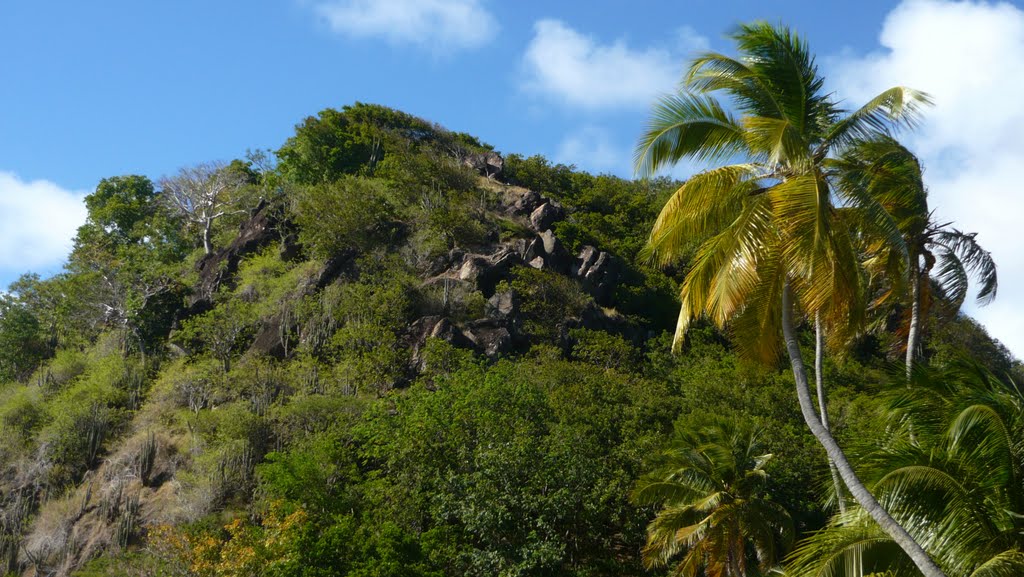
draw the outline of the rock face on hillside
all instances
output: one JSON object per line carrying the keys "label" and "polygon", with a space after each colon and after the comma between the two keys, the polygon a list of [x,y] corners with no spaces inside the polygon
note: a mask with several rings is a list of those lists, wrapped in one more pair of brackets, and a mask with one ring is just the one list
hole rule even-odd
{"label": "rock face on hillside", "polygon": [[489,178],[495,178],[501,175],[504,167],[504,160],[499,153],[492,151],[468,154],[462,161],[464,165],[475,170],[483,176]]}
{"label": "rock face on hillside", "polygon": [[261,200],[247,221],[242,224],[238,236],[229,246],[207,254],[197,262],[196,269],[199,275],[199,281],[194,288],[185,311],[179,318],[183,318],[204,312],[212,307],[212,298],[222,285],[228,284],[232,281],[240,263],[243,258],[265,247],[278,238],[278,228],[281,224],[273,214],[268,203]]}
{"label": "rock face on hillside", "polygon": [[582,281],[584,289],[593,296],[598,303],[607,306],[612,305],[612,298],[614,289],[618,280],[619,268],[612,255],[588,245],[583,248],[575,260],[573,274]]}

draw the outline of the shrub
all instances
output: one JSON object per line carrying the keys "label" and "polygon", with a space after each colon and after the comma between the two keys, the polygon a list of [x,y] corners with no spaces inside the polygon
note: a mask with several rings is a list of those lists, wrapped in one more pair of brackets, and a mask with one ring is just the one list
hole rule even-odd
{"label": "shrub", "polygon": [[396,216],[396,209],[388,197],[388,188],[382,181],[355,177],[345,177],[333,183],[303,188],[296,191],[295,218],[300,228],[299,239],[316,258],[325,259],[348,250],[363,251],[387,242],[395,236],[396,230],[392,224]]}

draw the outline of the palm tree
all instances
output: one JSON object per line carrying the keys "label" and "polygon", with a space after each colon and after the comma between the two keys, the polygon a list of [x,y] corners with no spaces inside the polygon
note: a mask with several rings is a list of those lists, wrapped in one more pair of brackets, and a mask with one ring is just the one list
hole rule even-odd
{"label": "palm tree", "polygon": [[640,504],[655,504],[663,506],[648,528],[647,543],[642,553],[647,568],[666,566],[681,554],[673,574],[683,577],[747,577],[755,568],[763,573],[774,567],[792,540],[794,531],[790,516],[784,508],[762,496],[766,478],[764,466],[772,455],[764,454],[755,428],[723,422],[690,430],[677,431],[675,439],[659,456],[655,470],[639,480],[632,497]]}
{"label": "palm tree", "polygon": [[[902,87],[888,89],[851,114],[844,114],[823,90],[824,82],[804,41],[785,28],[759,23],[744,25],[734,35],[742,57],[736,59],[717,53],[705,53],[693,61],[678,94],[661,97],[635,152],[635,167],[644,177],[685,157],[711,162],[741,158],[745,162],[718,167],[693,176],[672,195],[655,222],[649,240],[648,253],[661,264],[676,260],[694,243],[698,247],[680,291],[681,307],[673,346],[677,349],[692,319],[705,315],[722,327],[730,323],[740,349],[763,358],[776,358],[782,343],[790,358],[802,415],[856,501],[902,547],[927,577],[944,575],[918,543],[883,508],[860,481],[838,444],[815,411],[793,319],[798,307],[807,317],[822,319],[833,342],[841,342],[861,326],[864,308],[862,272],[853,238],[853,222],[866,223],[895,250],[906,253],[902,235],[884,207],[859,189],[835,186],[837,178],[824,161],[853,143],[913,122],[920,105],[928,101],[924,94]],[[716,91],[727,95],[738,115],[732,114],[715,96]]]}
{"label": "palm tree", "polygon": [[[931,302],[932,280],[952,309],[958,310],[966,298],[971,277],[980,285],[976,298],[979,305],[986,305],[995,298],[997,290],[996,266],[990,254],[976,242],[976,233],[965,233],[950,227],[951,223],[937,223],[930,211],[920,163],[910,151],[890,136],[882,136],[860,141],[848,148],[832,166],[840,171],[845,186],[861,188],[885,206],[896,221],[903,235],[910,259],[908,273],[910,298],[905,361],[907,378],[912,374],[915,358],[920,346],[920,320]],[[901,265],[884,244],[879,246],[872,263],[890,268]],[[879,305],[902,292],[891,290],[881,295]],[[890,283],[894,276],[889,272]]]}
{"label": "palm tree", "polygon": [[[884,504],[928,549],[940,564],[952,574],[974,577],[1018,576],[1024,574],[1024,431],[1024,394],[1011,382],[1000,381],[974,361],[962,361],[940,370],[918,368],[913,372],[913,388],[894,387],[889,409],[892,436],[881,441],[862,458],[865,475]],[[918,575],[907,557],[859,508],[835,517],[828,527],[805,540],[792,555],[790,568],[794,575],[841,577],[874,573],[895,577]],[[915,413],[914,439],[903,425],[906,412]]]}

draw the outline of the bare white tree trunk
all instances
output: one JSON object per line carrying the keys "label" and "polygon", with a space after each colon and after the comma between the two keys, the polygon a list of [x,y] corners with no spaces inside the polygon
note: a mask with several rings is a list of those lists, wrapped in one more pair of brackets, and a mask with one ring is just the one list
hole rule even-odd
{"label": "bare white tree trunk", "polygon": [[803,417],[809,428],[834,463],[840,475],[856,502],[863,508],[909,557],[925,577],[946,577],[943,572],[927,553],[902,526],[891,517],[859,479],[842,450],[830,433],[823,425],[815,409],[811,396],[807,375],[792,319],[793,309],[791,290],[787,280],[782,293],[782,327],[785,344],[790,359],[796,385],[798,399]]}
{"label": "bare white tree trunk", "polygon": [[210,234],[212,226],[212,219],[207,218],[205,221],[202,238],[204,250],[204,254],[210,254],[211,250],[210,238]]}
{"label": "bare white tree trunk", "polygon": [[[823,369],[824,337],[819,315],[815,314],[815,372],[816,390],[821,421],[825,430],[830,431],[830,427],[827,409],[827,401],[823,381]],[[838,507],[841,513],[846,513],[845,492],[838,471],[832,459],[828,457],[828,463],[835,491]]]}
{"label": "bare white tree trunk", "polygon": [[911,317],[909,327],[905,361],[906,365],[906,376],[909,383],[913,369],[916,352],[919,346],[920,336],[920,301],[921,297],[920,292],[921,275],[916,257],[912,257],[910,269],[911,295]]}

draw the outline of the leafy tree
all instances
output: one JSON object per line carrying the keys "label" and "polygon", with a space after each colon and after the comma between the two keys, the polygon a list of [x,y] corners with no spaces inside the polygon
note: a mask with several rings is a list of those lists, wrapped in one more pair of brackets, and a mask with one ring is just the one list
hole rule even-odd
{"label": "leafy tree", "polygon": [[[691,177],[669,200],[654,224],[649,243],[651,253],[666,264],[677,258],[693,243],[700,243],[679,295],[682,304],[675,342],[678,347],[692,319],[705,315],[721,326],[731,322],[740,346],[763,359],[774,358],[782,341],[791,360],[801,411],[810,429],[824,447],[856,501],[904,548],[927,577],[944,575],[917,541],[887,513],[862,483],[814,407],[794,323],[795,307],[825,323],[828,335],[839,342],[857,329],[864,308],[857,250],[853,243],[851,211],[894,247],[905,252],[904,241],[891,217],[876,200],[856,189],[838,186],[824,160],[857,140],[912,121],[925,95],[900,86],[883,92],[860,109],[845,115],[826,93],[808,46],[788,29],[757,23],[742,26],[734,36],[742,55],[738,60],[715,52],[696,57],[684,79],[685,91],[660,99],[635,151],[636,168],[644,176],[685,157],[703,160],[722,160],[739,156],[748,162],[715,168]],[[722,91],[741,116],[735,117],[712,93]]]}
{"label": "leafy tree", "polygon": [[647,543],[643,551],[644,561],[649,568],[675,564],[673,574],[685,577],[743,577],[753,574],[765,574],[776,565],[794,537],[793,523],[787,511],[763,495],[766,477],[764,466],[773,455],[763,452],[757,429],[732,422],[722,421],[690,430],[678,430],[670,446],[660,453],[653,471],[641,478],[633,493],[633,499],[642,504],[656,504],[662,507],[648,528]]}
{"label": "leafy tree", "polygon": [[371,159],[371,140],[355,126],[344,113],[333,109],[325,109],[315,117],[308,117],[300,124],[296,126],[295,133],[276,153],[280,161],[280,168],[285,175],[296,183],[311,185],[330,182],[345,174],[354,174]]}
{"label": "leafy tree", "polygon": [[20,380],[25,379],[42,359],[46,351],[45,344],[42,340],[39,321],[28,308],[9,295],[0,295],[0,382]]}
{"label": "leafy tree", "polygon": [[[84,199],[89,210],[86,222],[78,231],[67,268],[69,275],[54,282],[59,286],[45,290],[37,283],[26,283],[30,289],[60,308],[73,309],[76,316],[87,316],[76,323],[90,325],[93,330],[104,325],[118,327],[134,338],[143,352],[155,338],[166,335],[170,323],[160,314],[154,314],[153,307],[166,311],[174,308],[182,289],[179,271],[185,248],[179,236],[179,227],[174,217],[163,209],[150,181],[140,175],[102,179],[95,192]],[[54,311],[50,329],[56,331],[57,321],[63,311]],[[54,299],[54,288],[62,298]]]}
{"label": "leafy tree", "polygon": [[465,366],[451,373],[434,375],[430,390],[421,385],[373,406],[361,431],[363,460],[377,464],[372,477],[379,481],[366,485],[368,506],[409,528],[423,528],[423,539],[448,535],[451,542],[435,554],[448,574],[531,576],[622,574],[641,570],[632,552],[642,533],[642,515],[626,501],[629,488],[640,471],[641,461],[667,429],[673,413],[665,386],[616,373],[584,370],[586,365],[551,359],[499,363],[491,367]]}
{"label": "leafy tree", "polygon": [[154,203],[155,193],[152,183],[147,177],[135,175],[128,175],[102,179],[94,192],[86,197],[85,202],[89,214],[87,226],[95,227],[123,242],[138,240],[145,236],[156,207]]}
{"label": "leafy tree", "polygon": [[321,111],[316,117],[307,117],[302,124],[296,126],[295,135],[287,140],[277,152],[282,173],[296,183],[307,185],[320,185],[330,183],[346,175],[369,174],[384,157],[384,148],[390,133],[400,133],[407,139],[419,140],[436,133],[436,128],[418,118],[383,106],[357,103],[353,106],[345,106],[341,111],[329,108]]}

